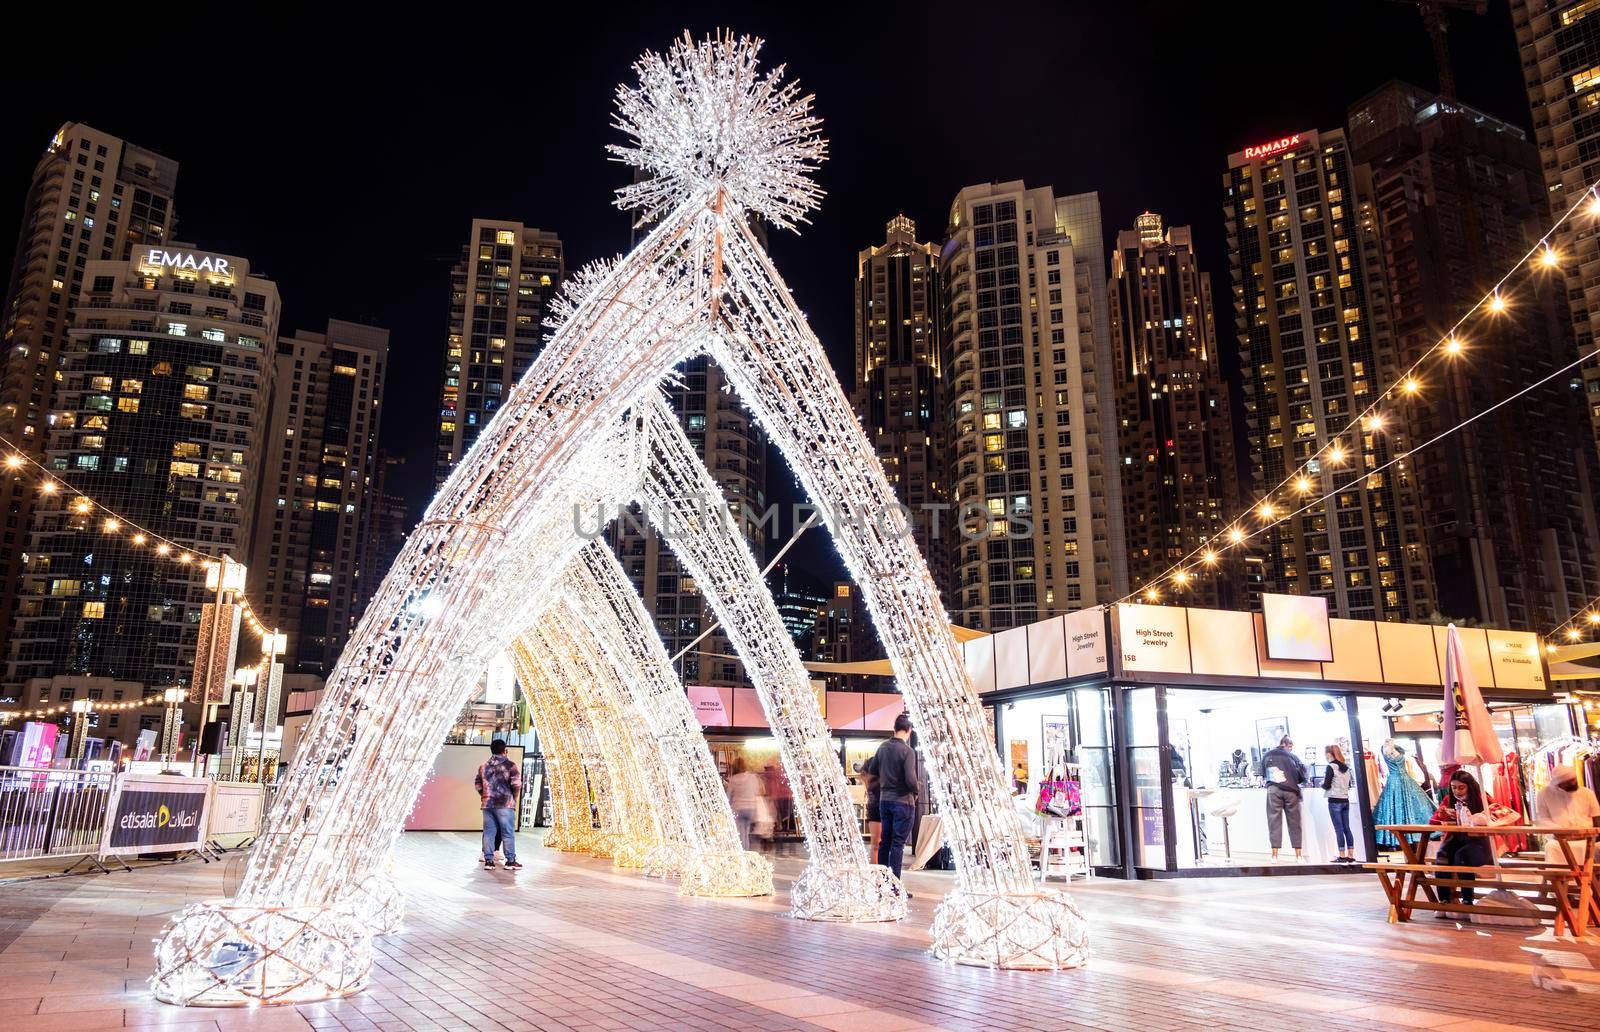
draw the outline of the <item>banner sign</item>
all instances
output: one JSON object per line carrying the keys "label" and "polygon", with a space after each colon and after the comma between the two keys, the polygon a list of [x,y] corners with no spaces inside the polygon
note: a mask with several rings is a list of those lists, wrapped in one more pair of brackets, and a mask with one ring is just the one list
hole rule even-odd
{"label": "banner sign", "polygon": [[203,603],[192,678],[191,697],[208,704],[224,704],[236,664],[242,616],[242,608],[234,603],[223,603],[220,608],[214,603]]}
{"label": "banner sign", "polygon": [[199,848],[204,842],[212,783],[209,779],[174,776],[125,775],[117,781],[109,808],[109,819],[103,834],[100,853],[104,856],[131,853],[173,852]]}
{"label": "banner sign", "polygon": [[259,832],[263,810],[263,790],[259,784],[242,784],[216,782],[214,788],[208,821],[208,838],[220,835],[253,834]]}

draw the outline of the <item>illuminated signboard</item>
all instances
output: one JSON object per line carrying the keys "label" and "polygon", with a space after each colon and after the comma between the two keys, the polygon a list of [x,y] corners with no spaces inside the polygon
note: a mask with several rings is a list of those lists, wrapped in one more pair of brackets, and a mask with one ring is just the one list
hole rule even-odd
{"label": "illuminated signboard", "polygon": [[1262,601],[1268,655],[1270,659],[1333,662],[1333,657],[1327,600],[1321,597],[1272,594],[1263,594]]}
{"label": "illuminated signboard", "polygon": [[1300,144],[1301,134],[1294,134],[1283,138],[1260,145],[1245,147],[1244,154],[1246,160],[1270,156],[1292,148]]}
{"label": "illuminated signboard", "polygon": [[165,268],[203,273],[211,273],[232,278],[233,273],[228,259],[210,255],[191,252],[173,252],[158,248],[149,248],[141,260],[141,264],[145,269],[158,272]]}

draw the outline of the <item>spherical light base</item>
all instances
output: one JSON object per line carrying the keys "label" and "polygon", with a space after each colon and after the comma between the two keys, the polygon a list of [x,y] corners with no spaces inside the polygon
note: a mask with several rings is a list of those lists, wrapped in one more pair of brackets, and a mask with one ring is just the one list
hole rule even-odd
{"label": "spherical light base", "polygon": [[399,931],[405,912],[405,898],[395,879],[391,862],[385,869],[370,876],[356,887],[349,900],[351,906],[372,935],[388,935]]}
{"label": "spherical light base", "polygon": [[1051,890],[1015,894],[956,891],[946,896],[934,914],[932,953],[940,959],[960,964],[1022,970],[1059,970],[1083,966],[1090,957],[1087,921],[1067,894]]}
{"label": "spherical light base", "polygon": [[906,895],[904,887],[889,868],[880,865],[852,866],[826,866],[811,864],[804,869],[792,888],[790,916],[801,920],[843,922],[878,922],[903,920],[906,916]]}
{"label": "spherical light base", "polygon": [[690,856],[680,872],[679,895],[715,898],[755,897],[775,894],[772,866],[767,858],[751,851],[703,852]]}
{"label": "spherical light base", "polygon": [[677,877],[687,861],[687,850],[681,845],[663,843],[656,846],[647,854],[643,867],[643,873],[648,877],[665,879]]}
{"label": "spherical light base", "polygon": [[656,843],[649,838],[630,835],[618,835],[613,845],[611,858],[614,867],[620,869],[643,869],[647,866],[650,855],[656,847]]}
{"label": "spherical light base", "polygon": [[234,905],[224,901],[207,901],[189,905],[171,921],[156,948],[156,970],[151,980],[154,996],[164,1002],[178,1005],[231,1007],[265,1005],[290,1005],[337,998],[358,992],[366,986],[372,962],[372,938],[368,928],[352,907]]}

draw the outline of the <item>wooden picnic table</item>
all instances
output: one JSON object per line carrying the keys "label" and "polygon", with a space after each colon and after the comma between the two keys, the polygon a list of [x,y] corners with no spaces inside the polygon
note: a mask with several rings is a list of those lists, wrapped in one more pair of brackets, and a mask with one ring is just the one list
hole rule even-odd
{"label": "wooden picnic table", "polygon": [[[1563,890],[1556,893],[1556,934],[1564,934],[1563,925],[1570,926],[1574,935],[1584,936],[1592,919],[1600,928],[1600,894],[1597,890],[1594,841],[1600,837],[1600,828],[1509,825],[1472,826],[1423,824],[1419,825],[1377,825],[1378,829],[1390,832],[1398,842],[1405,857],[1405,864],[1367,864],[1367,868],[1377,870],[1391,901],[1391,920],[1407,920],[1419,889],[1425,893],[1431,909],[1459,909],[1439,901],[1433,890],[1434,879],[1427,877],[1427,849],[1433,836],[1457,833],[1472,835],[1542,835],[1556,840],[1565,863],[1565,871],[1558,865],[1509,861],[1497,867],[1482,869],[1500,875],[1522,870],[1532,874],[1547,870],[1555,872],[1557,889],[1570,880],[1579,894],[1575,906],[1570,906]],[[1571,843],[1580,840],[1589,841],[1590,847],[1575,851]],[[1400,882],[1392,886],[1386,874],[1399,872]],[[1445,868],[1441,869],[1458,875],[1467,868]],[[1459,877],[1447,882],[1452,886],[1460,885]],[[1471,910],[1463,905],[1459,910]]]}

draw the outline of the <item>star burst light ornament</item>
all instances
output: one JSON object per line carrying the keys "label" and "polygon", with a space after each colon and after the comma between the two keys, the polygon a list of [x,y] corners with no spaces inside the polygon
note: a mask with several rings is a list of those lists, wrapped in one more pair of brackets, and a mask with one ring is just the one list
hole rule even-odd
{"label": "star burst light ornament", "polygon": [[[890,484],[820,344],[748,223],[751,213],[791,229],[816,205],[822,191],[807,177],[824,155],[808,99],[755,65],[757,42],[723,35],[640,60],[640,86],[619,93],[617,123],[634,141],[618,155],[646,176],[621,194],[652,228],[574,306],[510,397],[441,486],[342,651],[267,816],[234,901],[193,905],[162,937],[155,990],[162,999],[183,1003],[295,1002],[349,991],[365,981],[374,931],[352,901],[383,864],[451,725],[487,666],[563,594],[565,572],[590,541],[573,527],[573,506],[602,498],[614,506],[635,500],[648,463],[630,413],[686,359],[708,353],[778,448],[820,510],[873,618],[916,728],[956,870],[956,885],[935,914],[933,953],[949,961],[1017,968],[1073,967],[1088,959],[1087,926],[1067,896],[1038,886],[1009,783],[935,586]],[[758,654],[764,618],[751,611],[749,649]],[[788,659],[768,652],[749,656],[780,674]]]}
{"label": "star burst light ornament", "polygon": [[641,226],[694,198],[708,203],[721,190],[733,208],[756,214],[776,226],[792,229],[819,205],[824,191],[810,178],[827,155],[827,144],[819,135],[820,119],[811,114],[812,95],[802,95],[797,83],[784,84],[782,65],[762,74],[757,62],[762,40],[720,34],[696,44],[687,32],[665,55],[648,52],[634,66],[640,84],[618,87],[614,126],[632,138],[635,144],[608,146],[615,158],[643,172],[644,180],[618,189],[618,207],[637,209]]}

